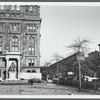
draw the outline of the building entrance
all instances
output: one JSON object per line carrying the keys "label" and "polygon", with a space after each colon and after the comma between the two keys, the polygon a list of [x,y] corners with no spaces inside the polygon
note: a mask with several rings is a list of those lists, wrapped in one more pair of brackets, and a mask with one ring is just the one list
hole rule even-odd
{"label": "building entrance", "polygon": [[20,64],[21,54],[18,52],[12,52],[14,53],[10,52],[7,52],[6,55],[6,79],[13,80],[20,79]]}
{"label": "building entrance", "polygon": [[8,69],[8,79],[13,80],[18,79],[18,65],[16,60],[14,60],[16,61],[12,60],[8,62],[10,62],[10,65]]}

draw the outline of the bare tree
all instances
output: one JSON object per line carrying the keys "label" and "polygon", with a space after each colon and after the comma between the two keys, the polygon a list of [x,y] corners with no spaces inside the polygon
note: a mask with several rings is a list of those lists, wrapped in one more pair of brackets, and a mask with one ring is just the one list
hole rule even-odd
{"label": "bare tree", "polygon": [[69,48],[73,50],[75,51],[73,52],[79,52],[79,51],[84,53],[85,55],[89,49],[88,47],[88,43],[89,43],[91,42],[87,39],[82,39],[81,41],[79,37],[77,40],[75,39],[73,44],[69,45],[71,46],[66,46]]}
{"label": "bare tree", "polygon": [[46,81],[48,81],[49,69],[48,67],[51,65],[51,62],[47,61],[49,62],[45,61],[44,66],[46,69]]}
{"label": "bare tree", "polygon": [[45,61],[44,66],[45,67],[49,67],[47,66],[51,65],[51,62],[49,62]]}
{"label": "bare tree", "polygon": [[74,40],[74,43],[67,47],[73,50],[78,53],[78,59],[79,63],[78,61],[79,67],[79,93],[81,90],[81,66],[80,61],[83,60],[82,55],[82,54],[86,55],[85,54],[88,50],[90,48],[87,48],[87,44],[91,42],[87,39],[82,39],[81,41],[79,37],[77,40]]}
{"label": "bare tree", "polygon": [[[53,60],[51,60],[56,62],[56,63],[63,59],[63,57],[59,55],[57,53],[53,55]],[[57,85],[58,87],[59,75],[59,64],[57,64],[57,71],[56,69],[57,77]]]}
{"label": "bare tree", "polygon": [[63,59],[63,57],[56,53],[53,55],[53,60],[51,61],[56,61],[57,62]]}

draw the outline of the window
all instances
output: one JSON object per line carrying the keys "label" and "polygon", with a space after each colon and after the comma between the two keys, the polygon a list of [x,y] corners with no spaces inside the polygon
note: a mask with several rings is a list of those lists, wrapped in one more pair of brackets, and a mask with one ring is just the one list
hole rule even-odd
{"label": "window", "polygon": [[28,61],[29,66],[31,66],[31,60]]}
{"label": "window", "polygon": [[15,35],[12,39],[12,52],[17,52],[18,50],[18,39]]}
{"label": "window", "polygon": [[36,12],[37,14],[38,9],[36,5],[34,8],[34,12]]}
{"label": "window", "polygon": [[0,32],[3,32],[5,27],[5,23],[0,23]]}
{"label": "window", "polygon": [[35,39],[32,37],[30,37],[28,43],[28,54],[30,55],[34,55],[35,53]]}
{"label": "window", "polygon": [[36,73],[36,71],[34,70],[31,71],[34,73]]}
{"label": "window", "polygon": [[16,10],[20,10],[20,5],[16,5]]}
{"label": "window", "polygon": [[4,13],[1,13],[0,16],[3,17],[4,17]]}
{"label": "window", "polygon": [[11,17],[15,17],[15,14],[11,14]]}
{"label": "window", "polygon": [[36,32],[36,26],[34,24],[33,29],[33,31]]}
{"label": "window", "polygon": [[2,37],[0,37],[0,51],[2,51]]}
{"label": "window", "polygon": [[20,17],[20,14],[15,15],[18,17]]}
{"label": "window", "polygon": [[29,67],[30,66],[34,66],[34,60],[33,59],[29,59],[28,62]]}
{"label": "window", "polygon": [[4,5],[1,5],[0,8],[2,10],[4,10]]}
{"label": "window", "polygon": [[21,25],[19,24],[10,24],[10,31],[13,32],[20,32],[20,29]]}
{"label": "window", "polygon": [[31,5],[29,8],[30,13],[31,12],[33,11],[33,7]]}
{"label": "window", "polygon": [[27,69],[27,73],[30,73],[32,71],[28,70]]}
{"label": "window", "polygon": [[15,5],[12,5],[11,8],[11,10],[15,10]]}
{"label": "window", "polygon": [[28,24],[27,27],[27,32],[36,32],[36,25],[30,24]]}
{"label": "window", "polygon": [[27,31],[30,32],[30,25],[27,25]]}
{"label": "window", "polygon": [[28,14],[29,8],[27,5],[25,8],[25,12],[27,12]]}
{"label": "window", "polygon": [[30,61],[32,62],[32,66],[34,66],[34,60]]}
{"label": "window", "polygon": [[10,10],[10,6],[8,5],[6,5],[6,11],[9,11]]}
{"label": "window", "polygon": [[33,26],[31,24],[30,29],[31,33],[33,30]]}
{"label": "window", "polygon": [[13,29],[13,31],[17,31],[17,26],[18,25],[14,24]]}
{"label": "window", "polygon": [[0,78],[1,76],[1,69],[0,71]]}

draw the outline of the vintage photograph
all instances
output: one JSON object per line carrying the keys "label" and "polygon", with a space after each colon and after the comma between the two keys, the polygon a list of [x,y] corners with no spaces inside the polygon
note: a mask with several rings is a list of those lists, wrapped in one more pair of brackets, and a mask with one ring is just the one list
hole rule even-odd
{"label": "vintage photograph", "polygon": [[32,2],[28,3],[3,3],[5,4],[0,3],[0,95],[33,95],[31,96],[38,95],[53,95],[57,96],[58,95],[62,95],[67,97],[67,95],[100,95],[100,6],[92,3],[84,5],[80,4],[73,4],[75,5],[65,3],[47,4],[35,3]]}

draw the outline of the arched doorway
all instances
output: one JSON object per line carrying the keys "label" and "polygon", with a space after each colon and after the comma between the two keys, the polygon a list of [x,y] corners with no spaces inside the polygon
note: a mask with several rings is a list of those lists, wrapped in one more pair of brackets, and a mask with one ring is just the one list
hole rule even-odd
{"label": "arched doorway", "polygon": [[16,63],[17,62],[13,61],[10,66],[8,70],[8,74],[9,72],[8,77],[10,79],[16,79],[17,77],[17,68]]}
{"label": "arched doorway", "polygon": [[[6,65],[7,71],[9,74],[9,78],[7,72],[6,74],[6,78],[10,80],[13,80],[20,79],[20,66],[21,62],[20,64],[21,58],[22,57],[20,52],[7,52],[6,55]],[[15,49],[14,48],[14,50],[15,50]],[[14,63],[14,64],[13,65],[13,63]]]}

